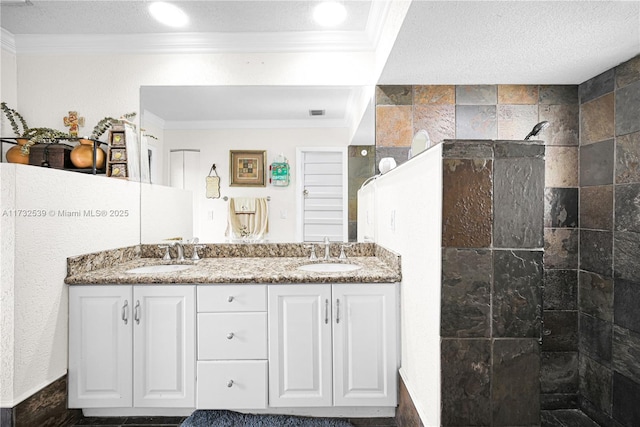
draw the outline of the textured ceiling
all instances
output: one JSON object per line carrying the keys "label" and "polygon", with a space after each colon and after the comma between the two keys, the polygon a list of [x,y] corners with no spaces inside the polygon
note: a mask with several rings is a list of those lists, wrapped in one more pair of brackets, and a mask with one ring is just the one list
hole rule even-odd
{"label": "textured ceiling", "polygon": [[418,82],[422,84],[578,84],[640,53],[640,1],[414,1],[410,7],[380,79],[379,84],[412,84]]}

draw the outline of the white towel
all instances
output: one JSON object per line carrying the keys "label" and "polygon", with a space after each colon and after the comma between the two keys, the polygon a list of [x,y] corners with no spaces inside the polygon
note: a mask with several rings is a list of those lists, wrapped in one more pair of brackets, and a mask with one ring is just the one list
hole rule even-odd
{"label": "white towel", "polygon": [[238,199],[231,198],[229,202],[228,221],[225,236],[235,239],[239,239],[251,241],[259,240],[263,239],[268,232],[268,202],[266,198],[261,198],[253,199],[255,203],[255,211],[251,213],[239,210],[236,205]]}

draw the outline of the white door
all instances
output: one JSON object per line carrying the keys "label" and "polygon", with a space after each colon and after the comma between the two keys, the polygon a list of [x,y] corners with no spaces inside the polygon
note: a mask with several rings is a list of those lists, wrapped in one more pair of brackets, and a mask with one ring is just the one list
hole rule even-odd
{"label": "white door", "polygon": [[134,347],[133,351],[134,367],[134,407],[195,407],[195,286],[183,285],[181,286],[134,286],[133,299],[133,313]]}
{"label": "white door", "polygon": [[273,407],[295,407],[332,406],[331,378],[332,374],[331,347],[331,285],[315,285],[311,286],[293,285],[269,285],[268,292],[269,347],[269,405]]}
{"label": "white door", "polygon": [[70,286],[69,291],[69,369],[68,373],[69,389],[69,408],[126,407],[132,406],[132,290],[130,286]]}
{"label": "white door", "polygon": [[347,190],[347,174],[346,149],[339,147],[327,147],[325,148],[298,148],[297,153],[298,177],[297,181],[298,199],[298,241],[322,241],[326,236],[332,241],[348,241]]}
{"label": "white door", "polygon": [[333,323],[334,357],[334,406],[396,406],[397,346],[397,311],[396,284],[367,284],[366,286],[358,285],[333,285],[334,318]]}

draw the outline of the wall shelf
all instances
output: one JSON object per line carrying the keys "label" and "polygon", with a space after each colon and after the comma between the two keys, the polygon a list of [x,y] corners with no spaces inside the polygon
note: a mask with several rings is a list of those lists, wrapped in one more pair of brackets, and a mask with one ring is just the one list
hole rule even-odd
{"label": "wall shelf", "polygon": [[[58,144],[62,141],[73,142],[77,144],[80,139],[86,139],[94,142],[93,147],[93,163],[92,167],[86,168],[62,168],[59,170],[63,170],[82,173],[86,173],[95,175],[102,174],[106,174],[106,159],[104,168],[96,168],[96,159],[98,146],[103,145],[107,145],[109,143],[89,138],[73,137],[69,136],[64,138],[51,138],[56,141],[49,143],[53,145]],[[17,140],[22,138],[16,137],[0,137],[0,152],[4,152],[4,144],[17,145]],[[0,157],[0,163],[7,163],[3,153]],[[48,166],[40,166],[44,168]]]}

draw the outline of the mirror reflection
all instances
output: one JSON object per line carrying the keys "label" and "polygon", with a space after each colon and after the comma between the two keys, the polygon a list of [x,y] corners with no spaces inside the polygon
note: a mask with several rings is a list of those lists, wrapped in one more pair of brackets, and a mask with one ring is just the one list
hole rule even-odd
{"label": "mirror reflection", "polygon": [[142,86],[140,92],[141,112],[140,125],[147,137],[142,158],[149,158],[149,182],[141,186],[141,243],[157,243],[171,238],[194,239],[208,243],[321,241],[325,236],[334,241],[354,240],[356,233],[355,192],[363,180],[372,175],[375,152],[373,87],[366,86]]}

